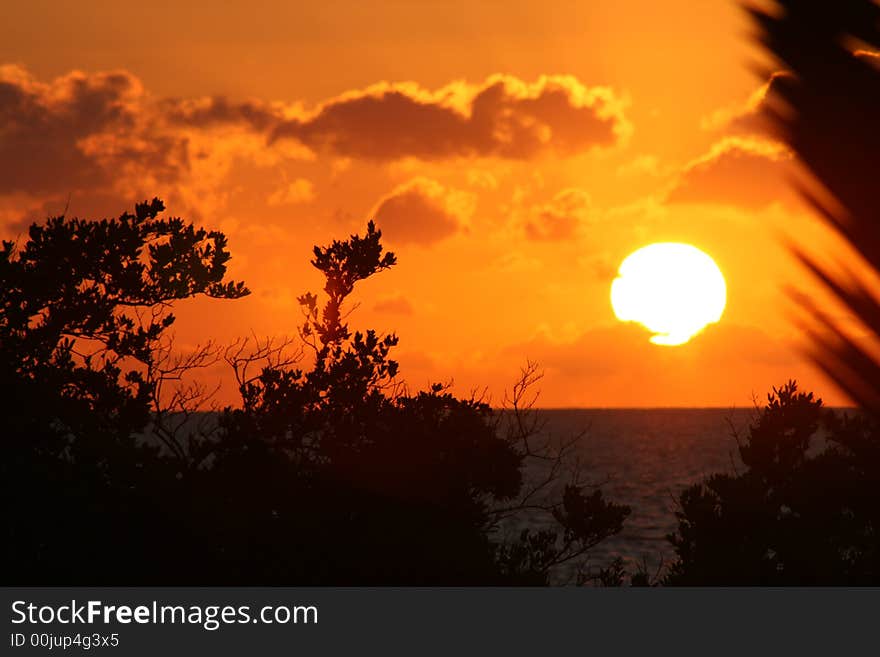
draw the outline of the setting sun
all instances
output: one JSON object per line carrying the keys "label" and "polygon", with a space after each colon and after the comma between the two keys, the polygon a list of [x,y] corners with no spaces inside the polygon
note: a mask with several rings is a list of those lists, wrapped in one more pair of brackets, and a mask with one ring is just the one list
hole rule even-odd
{"label": "setting sun", "polygon": [[611,303],[617,318],[625,322],[637,322],[655,334],[649,339],[654,344],[672,346],[684,344],[707,325],[719,321],[726,303],[726,285],[722,273],[710,256],[693,246],[680,243],[656,243],[644,247],[629,255],[620,265],[618,277],[613,281],[611,289]]}

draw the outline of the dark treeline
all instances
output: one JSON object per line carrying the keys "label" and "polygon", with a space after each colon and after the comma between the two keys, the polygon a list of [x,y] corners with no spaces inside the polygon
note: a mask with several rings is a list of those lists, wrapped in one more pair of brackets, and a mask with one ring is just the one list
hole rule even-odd
{"label": "dark treeline", "polygon": [[[390,356],[398,338],[369,331],[350,332],[342,306],[358,282],[395,265],[395,255],[382,250],[381,233],[370,223],[365,234],[314,249],[313,265],[325,275],[325,303],[312,293],[299,298],[306,318],[299,332],[311,358],[285,358],[282,343],[241,343],[223,352],[238,381],[242,404],[221,411],[219,425],[203,432],[179,418],[198,408],[200,388],[179,388],[163,398],[169,383],[210,361],[211,347],[177,357],[165,335],[174,322],[171,303],[200,294],[233,301],[249,293],[244,284],[224,280],[229,254],[223,234],[198,229],[179,219],[160,219],[163,204],[155,199],[114,220],[88,221],[58,217],[32,227],[23,246],[5,242],[0,261],[0,357],[4,446],[2,473],[8,504],[3,545],[8,582],[34,583],[467,584],[547,584],[558,565],[583,561],[591,547],[619,530],[630,509],[606,501],[599,489],[581,484],[569,458],[574,443],[543,440],[523,399],[535,371],[527,368],[513,392],[511,413],[500,414],[478,399],[456,398],[440,385],[412,394],[394,383],[398,365]],[[522,512],[543,513],[548,521],[510,536],[502,530]],[[578,578],[608,579],[615,570],[581,570]],[[524,476],[528,463],[537,461],[539,478]]]}

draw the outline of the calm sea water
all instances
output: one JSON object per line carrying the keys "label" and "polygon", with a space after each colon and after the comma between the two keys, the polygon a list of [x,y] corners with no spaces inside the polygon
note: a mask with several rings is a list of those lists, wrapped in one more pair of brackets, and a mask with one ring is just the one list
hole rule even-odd
{"label": "calm sea water", "polygon": [[676,525],[674,514],[677,497],[684,488],[715,472],[731,472],[741,466],[733,431],[745,433],[756,412],[749,409],[582,409],[538,411],[545,422],[544,431],[560,439],[585,431],[577,449],[587,480],[601,484],[604,495],[611,500],[629,505],[633,510],[620,534],[602,543],[591,552],[591,563],[600,567],[616,556],[622,556],[631,568],[643,563],[652,571],[671,560],[673,552],[665,537]]}

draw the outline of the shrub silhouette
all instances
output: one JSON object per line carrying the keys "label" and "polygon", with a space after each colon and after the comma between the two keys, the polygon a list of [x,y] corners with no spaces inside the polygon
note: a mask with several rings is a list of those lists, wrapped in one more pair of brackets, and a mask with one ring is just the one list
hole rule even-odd
{"label": "shrub silhouette", "polygon": [[667,583],[689,585],[874,585],[880,582],[880,539],[876,533],[880,523],[880,448],[874,423],[865,415],[850,416],[824,408],[812,393],[799,392],[795,381],[774,389],[738,449],[746,470],[736,474],[716,474],[685,490],[679,499],[678,529],[670,538],[678,558],[668,573]]}
{"label": "shrub silhouette", "polygon": [[180,502],[179,464],[135,437],[150,420],[154,395],[163,375],[161,342],[174,317],[167,308],[172,301],[198,295],[233,299],[249,293],[243,284],[223,281],[229,256],[224,234],[197,229],[178,218],[157,218],[165,206],[156,198],[115,219],[100,221],[69,220],[62,216],[31,227],[24,247],[5,241],[0,256],[0,378],[3,429],[2,477],[8,502],[4,538],[4,565],[12,570],[7,580],[34,582],[142,581],[160,566],[156,554],[170,538],[167,532]]}
{"label": "shrub silhouette", "polygon": [[[115,220],[95,222],[57,218],[32,227],[23,249],[5,242],[0,268],[3,283],[0,346],[6,455],[2,473],[9,501],[3,561],[15,567],[6,580],[31,583],[466,584],[547,584],[558,565],[582,558],[591,547],[620,529],[629,509],[607,502],[599,491],[559,477],[569,445],[536,444],[534,425],[523,424],[528,410],[520,405],[523,390],[535,380],[533,368],[524,371],[511,413],[500,413],[479,399],[458,399],[440,384],[412,395],[394,380],[399,366],[390,356],[396,336],[348,330],[343,305],[357,282],[395,265],[395,255],[383,252],[380,233],[371,222],[365,235],[315,248],[312,262],[326,277],[324,306],[313,293],[300,297],[305,319],[299,334],[311,350],[309,361],[280,358],[281,348],[268,341],[247,353],[244,342],[224,352],[239,381],[242,407],[224,409],[211,433],[196,432],[174,418],[190,419],[199,393],[179,392],[163,403],[162,384],[208,361],[216,351],[200,349],[192,357],[172,358],[166,331],[172,325],[171,302],[201,294],[232,300],[249,293],[243,284],[224,281],[228,252],[223,234],[197,229],[179,219],[158,219],[163,204],[156,199]],[[511,541],[499,531],[512,515],[543,512],[557,527],[522,531]],[[531,482],[525,467],[530,459],[549,463],[548,475]]]}
{"label": "shrub silhouette", "polygon": [[[598,490],[587,493],[582,486],[566,485],[557,499],[541,507],[554,518],[559,530],[525,531],[514,541],[504,542],[495,535],[500,516],[527,509],[527,504],[517,500],[524,488],[523,463],[536,455],[500,431],[498,414],[481,400],[456,398],[440,384],[412,395],[393,382],[399,366],[389,355],[398,338],[370,331],[352,333],[344,320],[343,304],[357,282],[395,265],[395,255],[383,252],[380,233],[370,221],[365,235],[315,248],[312,264],[325,275],[327,300],[321,308],[316,295],[306,294],[299,298],[306,319],[299,332],[313,352],[311,369],[268,366],[252,379],[241,377],[242,407],[224,412],[212,473],[221,488],[211,497],[218,520],[207,523],[206,530],[249,534],[260,539],[264,558],[256,563],[249,550],[234,555],[224,547],[235,543],[233,535],[214,536],[204,543],[219,547],[213,556],[226,568],[262,582],[280,575],[287,582],[329,584],[546,584],[553,566],[576,557],[619,529],[629,509],[606,502]],[[241,528],[219,521],[232,507],[241,512]]]}

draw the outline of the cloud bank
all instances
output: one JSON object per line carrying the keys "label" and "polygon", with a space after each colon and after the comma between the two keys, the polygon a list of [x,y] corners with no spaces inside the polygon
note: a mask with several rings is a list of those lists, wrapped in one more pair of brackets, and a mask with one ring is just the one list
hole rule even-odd
{"label": "cloud bank", "polygon": [[623,104],[610,89],[602,87],[588,88],[572,76],[545,76],[530,84],[512,76],[494,75],[479,85],[457,82],[432,92],[413,84],[378,84],[363,90],[349,92],[326,102],[310,115],[286,119],[271,131],[271,140],[294,139],[317,151],[329,151],[340,155],[377,160],[389,160],[410,157],[432,160],[456,157],[491,157],[525,159],[547,152],[568,155],[599,147],[611,146],[628,133],[629,125],[623,113]]}
{"label": "cloud bank", "polygon": [[416,178],[397,187],[379,201],[372,214],[378,226],[391,243],[428,245],[450,237],[464,227],[474,211],[475,197],[467,192],[447,188],[435,181],[427,178]]}

